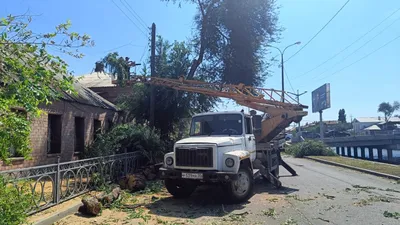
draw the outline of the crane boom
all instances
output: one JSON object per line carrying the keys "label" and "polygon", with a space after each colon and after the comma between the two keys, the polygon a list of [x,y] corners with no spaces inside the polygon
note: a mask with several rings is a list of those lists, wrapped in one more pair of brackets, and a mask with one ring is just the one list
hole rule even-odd
{"label": "crane boom", "polygon": [[[194,80],[185,80],[182,76],[180,79],[176,79],[142,76],[132,76],[130,80],[126,81],[127,84],[143,83],[158,86],[168,87],[176,90],[185,91],[208,95],[208,96],[228,98],[233,100],[243,106],[247,107],[266,113],[266,116],[262,122],[261,135],[257,137],[257,141],[262,142],[267,142],[271,140],[293,122],[299,122],[303,117],[307,115],[307,111],[302,111],[308,107],[299,103],[292,93],[284,92],[284,101],[282,101],[283,96],[280,90],[253,87],[242,84],[235,85],[229,84],[208,83],[206,82]],[[118,84],[118,81],[113,81],[114,84]]]}

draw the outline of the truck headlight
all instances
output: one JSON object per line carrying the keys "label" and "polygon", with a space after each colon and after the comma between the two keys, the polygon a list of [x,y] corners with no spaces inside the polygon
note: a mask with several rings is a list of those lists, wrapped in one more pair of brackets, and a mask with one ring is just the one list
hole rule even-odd
{"label": "truck headlight", "polygon": [[234,165],[234,160],[231,158],[227,158],[225,161],[226,166],[229,167],[233,167]]}
{"label": "truck headlight", "polygon": [[165,163],[169,166],[171,166],[173,163],[173,158],[171,157],[167,157],[165,161]]}

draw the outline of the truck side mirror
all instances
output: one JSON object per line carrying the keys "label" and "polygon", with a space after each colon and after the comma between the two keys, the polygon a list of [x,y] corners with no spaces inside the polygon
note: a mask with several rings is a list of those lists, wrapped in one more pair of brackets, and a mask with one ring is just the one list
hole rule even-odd
{"label": "truck side mirror", "polygon": [[261,125],[262,119],[261,115],[254,115],[253,117],[252,115],[253,130],[253,134],[257,136],[257,135],[261,135]]}

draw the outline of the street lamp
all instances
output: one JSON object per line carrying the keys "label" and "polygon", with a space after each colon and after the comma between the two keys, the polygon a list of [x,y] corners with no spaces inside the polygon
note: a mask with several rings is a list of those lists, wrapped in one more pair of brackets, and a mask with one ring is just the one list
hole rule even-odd
{"label": "street lamp", "polygon": [[281,56],[281,68],[282,84],[282,102],[284,102],[284,58],[283,60],[284,53],[286,50],[287,49],[292,46],[301,44],[301,42],[299,41],[294,43],[285,47],[283,51],[280,50],[280,48],[274,46],[268,45],[266,46],[277,49],[280,52]]}

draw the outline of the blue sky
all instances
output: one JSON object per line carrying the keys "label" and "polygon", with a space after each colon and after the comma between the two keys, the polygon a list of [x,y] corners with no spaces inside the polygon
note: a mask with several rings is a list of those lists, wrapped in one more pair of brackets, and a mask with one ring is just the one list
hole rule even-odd
{"label": "blue sky", "polygon": [[[311,91],[326,83],[331,83],[331,108],[324,112],[324,119],[337,119],[339,109],[344,108],[348,117],[377,116],[377,107],[382,100],[392,102],[400,99],[396,92],[400,84],[399,67],[400,38],[358,62],[353,63],[400,35],[400,11],[395,14],[363,38],[333,59],[311,72],[303,75],[342,50],[400,7],[400,2],[396,0],[351,0],[338,15],[313,41],[294,57],[285,63],[285,69],[290,81],[285,77],[286,91],[309,91],[300,98],[302,103],[310,106],[309,114],[302,122],[310,122],[318,120],[318,114],[311,113]],[[148,54],[148,37],[142,33],[149,33],[129,12],[124,0],[113,0],[140,27],[141,31],[115,6],[112,0],[59,1],[51,0],[1,0],[0,18],[10,14],[24,14],[28,9],[30,14],[41,15],[34,18],[32,29],[38,32],[50,31],[58,24],[70,19],[73,25],[72,30],[81,33],[88,33],[96,42],[96,47],[81,49],[86,56],[82,59],[65,58],[76,75],[90,73],[95,62],[114,49],[124,56],[128,56],[133,60],[144,60]],[[282,48],[297,41],[301,41],[302,45],[292,47],[286,51],[284,58],[288,58],[310,39],[335,13],[348,0],[276,0],[280,6],[279,23],[284,29],[279,42],[272,45]],[[157,24],[157,33],[169,40],[187,40],[191,35],[193,27],[193,16],[196,10],[194,5],[185,4],[181,7],[156,0],[126,0],[149,27],[153,21]],[[270,68],[272,76],[265,81],[264,87],[279,89],[281,84],[280,69],[277,64]],[[230,102],[218,108],[222,110],[239,110],[243,108]],[[267,59],[277,55],[276,49],[272,49],[264,54]],[[364,46],[348,57],[347,56],[361,46]]]}

